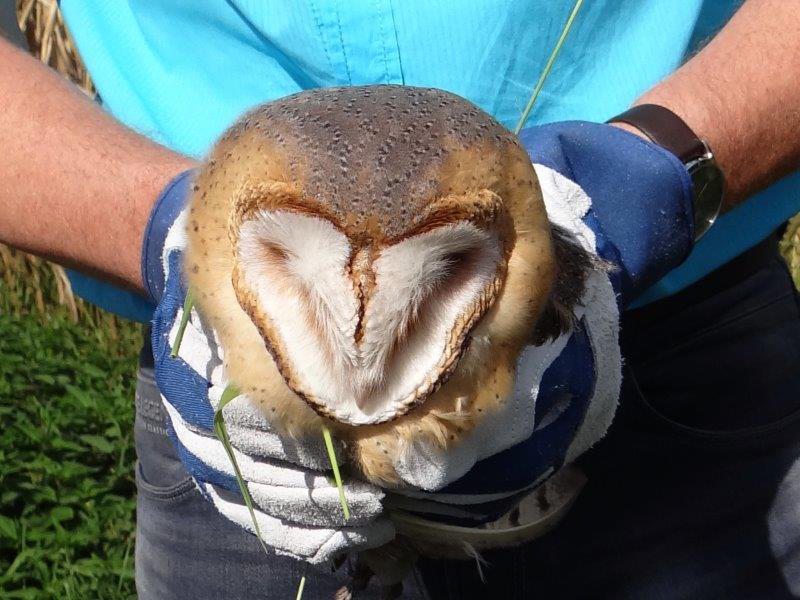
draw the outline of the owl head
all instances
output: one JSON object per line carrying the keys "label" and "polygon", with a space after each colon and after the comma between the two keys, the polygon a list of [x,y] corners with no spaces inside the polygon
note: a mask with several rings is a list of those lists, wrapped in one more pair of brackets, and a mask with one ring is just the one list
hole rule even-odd
{"label": "owl head", "polygon": [[295,436],[318,434],[323,419],[348,443],[355,463],[367,478],[384,484],[398,483],[391,467],[392,456],[411,440],[423,438],[442,446],[456,443],[483,417],[503,404],[513,389],[515,362],[522,348],[556,334],[569,324],[569,304],[577,301],[590,259],[549,223],[531,160],[514,135],[471,103],[441,90],[391,86],[316,89],[264,105],[245,115],[216,145],[197,180],[189,214],[186,272],[201,314],[210,321],[223,348],[227,375],[278,427]]}

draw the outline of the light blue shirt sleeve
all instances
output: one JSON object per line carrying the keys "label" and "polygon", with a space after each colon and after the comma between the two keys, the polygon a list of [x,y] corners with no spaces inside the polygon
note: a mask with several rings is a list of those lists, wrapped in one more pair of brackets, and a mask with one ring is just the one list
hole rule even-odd
{"label": "light blue shirt sleeve", "polygon": [[[279,3],[260,0],[131,0],[122,3],[99,0],[63,0],[61,5],[69,28],[97,86],[105,109],[132,128],[180,152],[200,158],[230,123],[251,106],[305,89],[328,86],[391,83],[442,88],[469,99],[510,127],[515,124],[573,5],[573,0],[463,0],[459,2],[432,2],[428,0],[354,0],[347,2],[286,0]],[[728,20],[741,2],[733,0],[597,0],[585,3],[528,124],[568,120],[603,121],[625,109],[637,96],[670,73]],[[640,304],[675,293],[760,241],[800,208],[800,176],[792,175],[721,218],[684,264],[645,293]]]}

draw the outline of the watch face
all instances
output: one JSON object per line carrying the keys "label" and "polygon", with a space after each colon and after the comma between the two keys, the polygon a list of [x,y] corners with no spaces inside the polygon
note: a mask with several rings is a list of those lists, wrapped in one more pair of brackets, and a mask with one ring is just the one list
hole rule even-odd
{"label": "watch face", "polygon": [[699,239],[714,223],[720,211],[724,188],[724,178],[722,172],[711,157],[699,159],[689,170],[693,182],[694,192],[694,207],[695,241]]}

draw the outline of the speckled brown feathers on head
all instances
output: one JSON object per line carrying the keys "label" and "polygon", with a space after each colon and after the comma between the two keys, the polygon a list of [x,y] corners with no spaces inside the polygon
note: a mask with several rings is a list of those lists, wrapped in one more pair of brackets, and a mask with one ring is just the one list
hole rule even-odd
{"label": "speckled brown feathers on head", "polygon": [[500,153],[509,145],[518,145],[516,138],[499,123],[463,99],[442,90],[399,86],[337,87],[299,93],[262,106],[250,112],[224,137],[230,141],[245,134],[262,138],[270,147],[286,156],[287,177],[302,187],[305,196],[313,198],[352,233],[358,230],[379,231],[388,238],[400,236],[418,224],[429,201],[449,193],[437,171],[460,150],[482,148]]}

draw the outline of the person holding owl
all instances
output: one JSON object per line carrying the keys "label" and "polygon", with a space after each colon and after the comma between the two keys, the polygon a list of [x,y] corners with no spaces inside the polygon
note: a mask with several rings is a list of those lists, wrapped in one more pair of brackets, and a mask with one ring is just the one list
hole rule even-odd
{"label": "person holding owl", "polygon": [[[550,221],[557,221],[555,206],[585,206],[573,222],[603,266],[620,316],[620,341],[624,363],[619,411],[604,438],[586,453],[574,451],[575,426],[550,439],[529,412],[530,429],[497,428],[481,452],[459,464],[392,465],[407,484],[449,495],[461,513],[492,515],[511,490],[530,489],[545,470],[576,459],[589,480],[555,530],[518,547],[489,552],[481,575],[473,563],[423,558],[403,589],[404,597],[775,597],[800,596],[798,503],[800,439],[800,314],[797,294],[776,250],[776,232],[800,207],[800,110],[800,13],[794,3],[770,0],[637,3],[632,1],[586,3],[520,142],[533,163]],[[75,288],[93,301],[143,321],[153,320],[155,345],[143,352],[137,407],[138,484],[137,585],[141,598],[281,597],[293,594],[304,566],[384,543],[392,536],[382,487],[353,478],[345,484],[354,520],[341,521],[320,448],[288,445],[263,415],[232,414],[231,436],[241,452],[257,505],[266,515],[265,541],[277,552],[266,558],[240,515],[242,506],[226,487],[226,465],[207,443],[211,409],[221,394],[214,336],[193,321],[187,330],[208,354],[185,357],[183,370],[165,366],[183,296],[183,244],[175,224],[193,189],[214,183],[209,172],[196,181],[197,158],[248,108],[304,90],[386,84],[440,88],[465,98],[507,127],[513,126],[571,3],[557,2],[379,3],[268,6],[240,1],[199,6],[170,2],[127,5],[74,0],[61,7],[102,98],[104,111],[20,52],[0,40],[0,134],[5,157],[0,166],[0,240],[76,268]],[[577,326],[538,381],[538,405],[549,404],[558,423],[574,414],[576,401],[558,404],[558,392],[589,400],[608,369],[590,329]],[[342,573],[312,568],[306,597],[329,597],[344,581]],[[476,221],[473,263],[491,254],[492,227]],[[496,213],[487,199],[469,218]],[[284,126],[279,114],[269,114],[264,126]],[[373,219],[397,227],[400,215]],[[232,171],[238,156],[218,156]],[[571,296],[570,311],[580,305],[582,291]],[[329,254],[341,239],[330,234]],[[327,133],[310,137],[325,146]]]}

